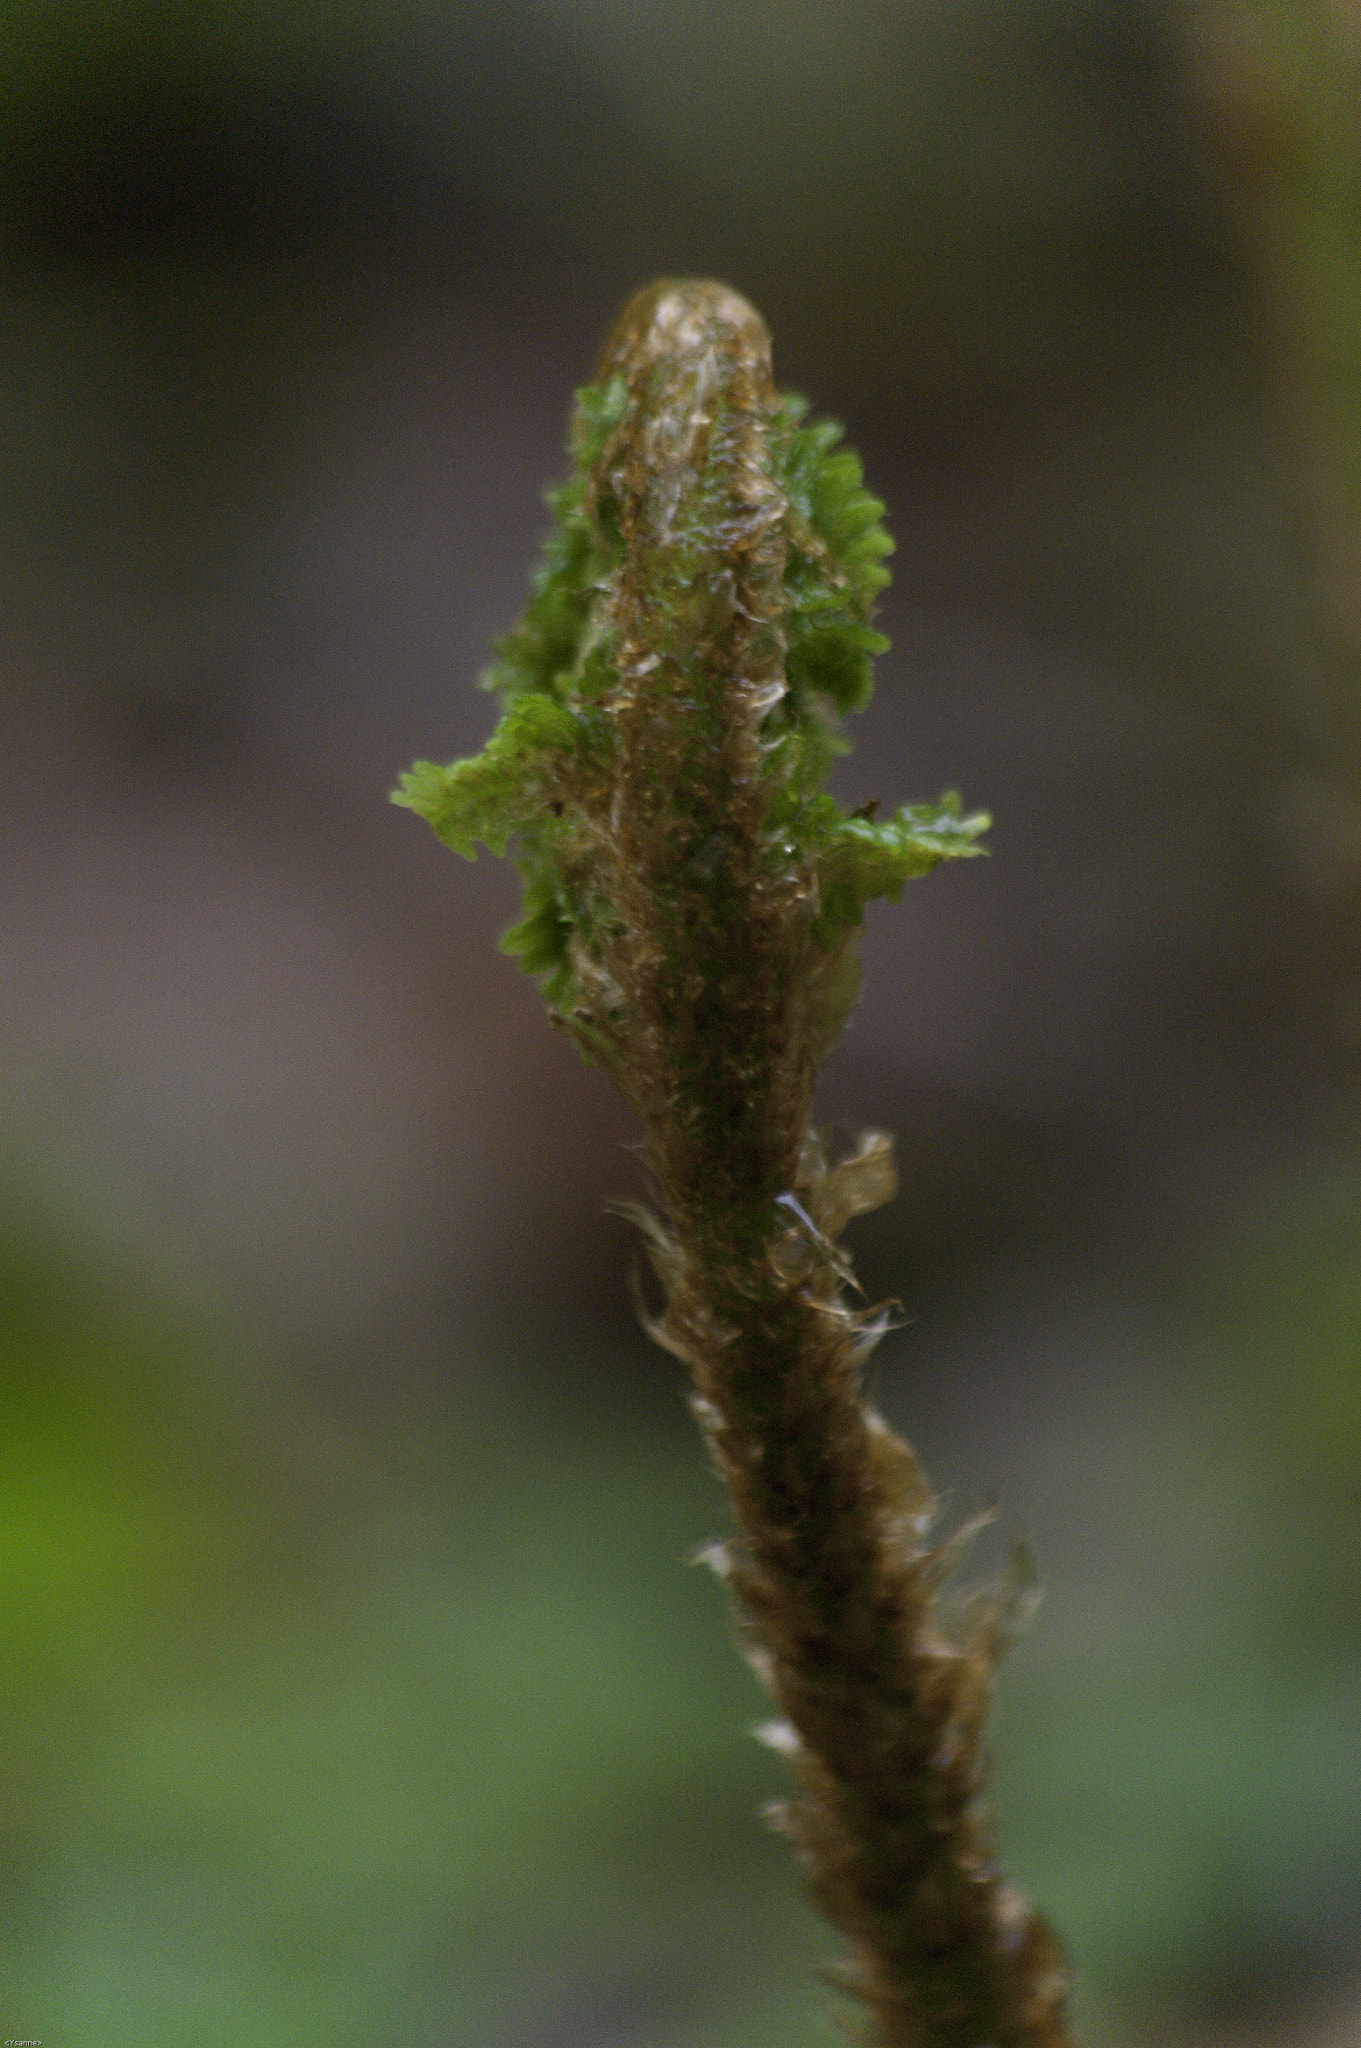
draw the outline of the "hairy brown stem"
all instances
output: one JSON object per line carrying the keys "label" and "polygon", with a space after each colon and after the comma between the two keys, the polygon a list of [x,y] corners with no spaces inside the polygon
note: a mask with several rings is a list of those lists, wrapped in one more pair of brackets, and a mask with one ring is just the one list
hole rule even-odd
{"label": "hairy brown stem", "polygon": [[799,1279],[752,1275],[749,1290],[707,1284],[698,1252],[677,1236],[671,1244],[673,1282],[665,1333],[691,1361],[701,1422],[733,1498],[740,1537],[721,1558],[755,1661],[784,1718],[773,1737],[792,1765],[798,1789],[783,1818],[801,1853],[814,1903],[852,1944],[852,1962],[838,1977],[873,2009],[872,2040],[886,2048],[1031,2048],[1064,2042],[1065,1966],[1047,1926],[1000,1877],[982,1801],[984,1723],[994,1665],[1004,1645],[1005,1618],[996,1603],[965,1643],[950,1643],[936,1618],[936,1601],[953,1552],[924,1540],[932,1518],[931,1491],[911,1450],[864,1404],[858,1388],[866,1325],[837,1303],[838,1278],[825,1261]]}
{"label": "hairy brown stem", "polygon": [[[611,816],[622,918],[602,957],[622,1002],[610,1063],[642,1113],[666,1212],[648,1231],[668,1303],[655,1333],[691,1367],[697,1412],[735,1507],[740,1538],[722,1558],[751,1653],[784,1718],[776,1733],[799,1787],[783,1818],[801,1853],[814,1903],[853,1945],[840,1981],[870,2005],[878,2048],[1053,2048],[1065,2041],[1063,1960],[1044,1922],[1000,1877],[983,1808],[983,1724],[1007,1618],[999,1598],[952,1644],[938,1617],[938,1595],[955,1553],[927,1542],[933,1496],[913,1453],[861,1399],[861,1366],[886,1319],[850,1310],[841,1299],[847,1264],[831,1243],[849,1213],[884,1198],[892,1182],[886,1141],[871,1141],[847,1167],[828,1173],[808,1120],[820,1052],[801,991],[828,969],[811,937],[815,895],[806,862],[781,860],[763,830],[760,718],[780,686],[783,537],[774,487],[760,461],[762,425],[772,403],[765,330],[743,302],[710,286],[707,297],[636,300],[605,357],[627,375],[632,403],[596,473],[621,525],[625,566],[614,597],[620,680],[612,705],[623,745]],[[668,618],[656,616],[661,588],[673,593]]]}

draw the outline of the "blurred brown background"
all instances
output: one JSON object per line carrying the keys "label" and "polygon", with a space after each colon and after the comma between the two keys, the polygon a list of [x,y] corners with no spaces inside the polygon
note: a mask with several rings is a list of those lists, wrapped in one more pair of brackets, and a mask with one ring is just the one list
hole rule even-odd
{"label": "blurred brown background", "polygon": [[1063,1925],[1093,2040],[1361,2041],[1361,1178],[1361,668],[1353,629],[1357,24],[1345,5],[1183,9],[1142,0],[813,0],[264,6],[34,1],[0,20],[2,634],[0,1632],[0,2031],[69,2047],[778,2048],[833,2039],[808,1966],[831,1948],[754,1814],[780,1772],[744,1735],[762,1705],[689,1554],[724,1523],[669,1360],[645,1346],[628,1305],[629,1232],[602,1205],[639,1185],[629,1121],[492,944],[516,901],[513,870],[457,863],[385,795],[411,757],[474,751],[493,715],[471,680],[522,602],[573,388],[628,291],[660,271],[724,276],[772,322],[779,378],[846,420],[898,539],[877,697],[836,777],[852,801],[962,794],[994,811],[993,854],[872,913],[862,1004],[824,1082],[828,1123],[897,1132],[904,1192],[854,1240],[867,1289],[901,1299],[905,1325],[875,1360],[876,1392],[962,1513],[990,1499],[1036,1549],[1047,1600],[1001,1689],[997,1778],[1008,1864]]}

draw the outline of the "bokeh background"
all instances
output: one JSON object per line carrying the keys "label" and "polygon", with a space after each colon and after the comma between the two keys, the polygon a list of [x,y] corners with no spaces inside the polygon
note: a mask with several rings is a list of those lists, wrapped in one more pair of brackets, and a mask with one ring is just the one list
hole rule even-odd
{"label": "bokeh background", "polygon": [[1193,7],[1134,0],[328,0],[29,0],[0,14],[0,660],[0,1316],[0,2034],[85,2048],[790,2048],[835,2040],[813,1966],[834,1951],[757,1816],[780,1770],[746,1733],[764,1707],[694,1550],[726,1525],[671,1363],[634,1326],[629,1231],[603,1204],[640,1186],[630,1122],[493,945],[516,900],[513,872],[456,862],[385,795],[411,757],[474,751],[492,714],[470,683],[522,600],[569,406],[620,301],[658,271],[725,276],[770,318],[780,377],[847,421],[899,539],[877,698],[837,779],[852,801],[962,794],[995,812],[994,853],[872,912],[862,1004],[824,1082],[828,1126],[898,1133],[903,1194],[852,1234],[867,1290],[904,1304],[874,1386],[961,1516],[983,1505],[1036,1552],[1047,1598],[1000,1689],[995,1770],[1008,1865],[1063,1926],[1093,2043],[1348,2044],[1361,2040],[1361,730],[1357,163],[1361,20],[1345,0]]}

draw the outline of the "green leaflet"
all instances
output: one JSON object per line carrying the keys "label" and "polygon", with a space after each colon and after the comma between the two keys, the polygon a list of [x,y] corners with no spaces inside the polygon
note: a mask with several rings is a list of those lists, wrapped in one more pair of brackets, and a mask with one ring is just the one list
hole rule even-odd
{"label": "green leaflet", "polygon": [[859,925],[865,904],[877,897],[899,898],[904,883],[927,874],[945,859],[972,856],[987,851],[976,842],[992,821],[985,812],[963,817],[956,792],[947,792],[938,804],[902,805],[893,819],[879,823],[860,817],[838,817],[828,830],[817,859],[820,905],[813,936],[829,951],[841,935]]}
{"label": "green leaflet", "polygon": [[443,766],[420,760],[402,778],[391,800],[423,817],[447,846],[469,860],[475,856],[474,840],[481,840],[494,854],[503,855],[510,834],[527,829],[536,812],[553,801],[553,789],[586,748],[588,733],[584,721],[546,695],[534,694],[514,699],[481,754]]}
{"label": "green leaflet", "polygon": [[785,394],[771,444],[775,470],[796,516],[784,582],[788,594],[786,674],[795,721],[808,721],[820,693],[838,715],[864,711],[873,695],[872,657],[887,650],[888,640],[869,626],[874,599],[891,578],[882,560],[895,546],[882,523],[883,503],[863,489],[861,460],[850,450],[835,450],[844,430],[832,419],[802,425],[808,402],[797,394]]}
{"label": "green leaflet", "polygon": [[575,464],[565,483],[544,493],[554,523],[543,545],[542,560],[531,581],[531,600],[520,623],[494,643],[495,661],[482,673],[478,684],[510,704],[527,692],[544,692],[564,700],[572,691],[589,698],[608,681],[608,661],[597,660],[592,677],[583,676],[583,657],[589,637],[592,608],[601,584],[620,559],[620,543],[598,511],[593,518],[586,508],[588,486],[604,440],[621,416],[627,394],[623,378],[616,375],[602,386],[584,386],[576,392],[571,444]]}

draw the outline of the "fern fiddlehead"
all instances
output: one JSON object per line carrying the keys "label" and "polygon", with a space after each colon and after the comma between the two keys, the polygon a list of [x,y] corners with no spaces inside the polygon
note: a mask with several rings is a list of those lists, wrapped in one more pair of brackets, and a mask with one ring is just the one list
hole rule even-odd
{"label": "fern fiddlehead", "polygon": [[525,914],[502,942],[540,982],[555,1020],[611,1074],[642,1120],[661,1205],[635,1212],[666,1298],[649,1331],[690,1369],[694,1410],[733,1498],[738,1534],[709,1555],[732,1589],[745,1647],[780,1710],[767,1735],[788,1758],[796,1786],[779,1822],[795,1840],[814,1902],[850,1944],[836,1979],[869,2009],[868,2041],[886,2048],[1063,2048],[1066,1972],[1047,1925],[1000,1877],[983,1804],[983,1721],[1009,1621],[1001,1595],[952,1637],[938,1598],[958,1545],[930,1540],[936,1503],[913,1453],[862,1399],[861,1371],[888,1318],[845,1300],[851,1268],[835,1241],[848,1219],[889,1199],[894,1183],[890,1141],[873,1132],[831,1166],[810,1121],[813,1081],[854,1000],[864,905],[977,846],[987,818],[962,815],[956,799],[902,808],[889,820],[844,813],[822,787],[845,713],[865,708],[880,639],[869,619],[891,544],[839,429],[773,389],[768,332],[748,302],[722,284],[662,279],[629,302],[576,408],[571,476],[550,498],[556,520],[523,622],[501,641],[485,682],[501,696],[503,717],[481,756],[444,767],[418,762],[395,793],[460,854],[517,840]]}

